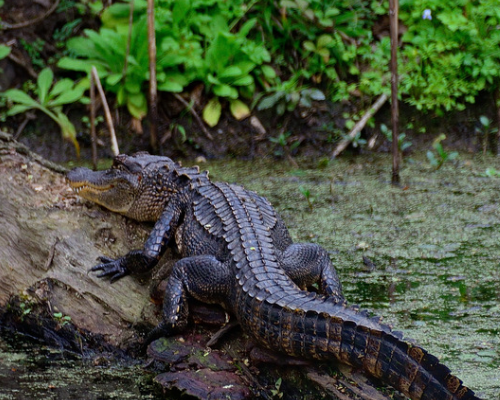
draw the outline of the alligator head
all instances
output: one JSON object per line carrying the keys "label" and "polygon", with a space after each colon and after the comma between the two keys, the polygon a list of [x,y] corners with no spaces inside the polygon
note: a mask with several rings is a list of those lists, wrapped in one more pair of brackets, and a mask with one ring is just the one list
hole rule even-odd
{"label": "alligator head", "polygon": [[[99,171],[93,171],[87,168],[80,167],[72,170],[67,174],[67,181],[73,189],[79,196],[103,206],[112,211],[140,221],[156,221],[164,207],[167,198],[168,186],[168,172],[174,171],[176,164],[167,157],[154,157],[146,153],[137,153],[132,156],[120,155],[116,156],[110,169]],[[159,180],[159,176],[164,178]]]}

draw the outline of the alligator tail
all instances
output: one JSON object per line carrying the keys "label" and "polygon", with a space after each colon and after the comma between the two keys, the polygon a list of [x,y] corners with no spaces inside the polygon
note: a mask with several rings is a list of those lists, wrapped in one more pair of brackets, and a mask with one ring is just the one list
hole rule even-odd
{"label": "alligator tail", "polygon": [[392,331],[390,327],[379,323],[377,318],[369,318],[362,312],[345,306],[321,303],[317,306],[317,300],[303,306],[303,312],[297,307],[290,308],[267,303],[260,311],[261,324],[259,336],[263,343],[268,343],[291,355],[323,360],[334,358],[344,363],[360,369],[385,383],[389,384],[413,400],[480,400],[473,391],[463,385],[461,380],[452,374],[448,367],[440,363],[438,359],[422,348],[403,339],[399,332]]}

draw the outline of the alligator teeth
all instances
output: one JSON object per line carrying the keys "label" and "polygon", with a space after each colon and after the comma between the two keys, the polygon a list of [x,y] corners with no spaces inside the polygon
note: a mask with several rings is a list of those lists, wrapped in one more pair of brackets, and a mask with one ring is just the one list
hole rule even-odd
{"label": "alligator teeth", "polygon": [[75,187],[74,186],[73,191],[78,194],[79,192],[83,190],[88,189],[89,186],[88,185],[84,185],[84,186]]}

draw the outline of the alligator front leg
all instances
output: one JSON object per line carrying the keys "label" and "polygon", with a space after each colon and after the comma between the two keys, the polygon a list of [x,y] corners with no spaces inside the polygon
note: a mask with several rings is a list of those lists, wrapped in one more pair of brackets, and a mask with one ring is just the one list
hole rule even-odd
{"label": "alligator front leg", "polygon": [[290,278],[301,288],[306,289],[317,282],[321,293],[333,297],[337,301],[344,301],[340,280],[326,250],[318,245],[310,243],[297,243],[289,246],[282,254],[280,260],[280,264]]}
{"label": "alligator front leg", "polygon": [[129,274],[141,274],[153,268],[158,262],[164,252],[172,236],[172,232],[177,228],[182,211],[181,203],[175,199],[168,204],[155,225],[142,250],[135,250],[128,253],[124,256],[117,259],[105,257],[100,257],[101,263],[91,268],[90,271],[102,271],[96,277],[110,277],[110,282],[112,283]]}
{"label": "alligator front leg", "polygon": [[206,303],[219,304],[224,305],[228,298],[231,285],[231,274],[227,263],[222,263],[214,257],[209,255],[204,255],[184,258],[175,263],[170,276],[167,281],[163,303],[162,322],[147,335],[144,346],[160,337],[169,336],[184,329],[187,325],[188,309],[187,300],[189,296]]}

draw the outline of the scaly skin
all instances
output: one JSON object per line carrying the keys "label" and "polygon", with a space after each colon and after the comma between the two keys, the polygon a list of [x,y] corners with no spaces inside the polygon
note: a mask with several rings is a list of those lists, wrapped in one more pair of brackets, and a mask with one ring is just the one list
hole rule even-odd
{"label": "scaly skin", "polygon": [[[81,196],[134,219],[157,222],[142,250],[135,250],[116,260],[102,257],[101,263],[90,270],[100,272],[99,277],[110,277],[112,282],[128,274],[147,271],[156,264],[170,242],[174,241],[182,257],[174,266],[166,286],[162,323],[150,333],[147,341],[182,330],[187,324],[188,307],[187,298],[192,297],[205,302],[220,304],[236,317],[244,330],[263,346],[294,356],[322,360],[335,359],[358,368],[398,389],[413,400],[440,400],[479,399],[468,388],[434,357],[421,348],[404,341],[400,334],[346,304],[336,272],[325,250],[315,244],[294,244],[284,224],[266,199],[237,185],[210,182],[207,172],[200,173],[197,168],[183,168],[168,158],[139,153],[133,156],[117,155],[111,170],[95,172],[80,167],[72,171],[66,176],[72,188]],[[320,293],[309,292],[305,289],[316,282]]]}

